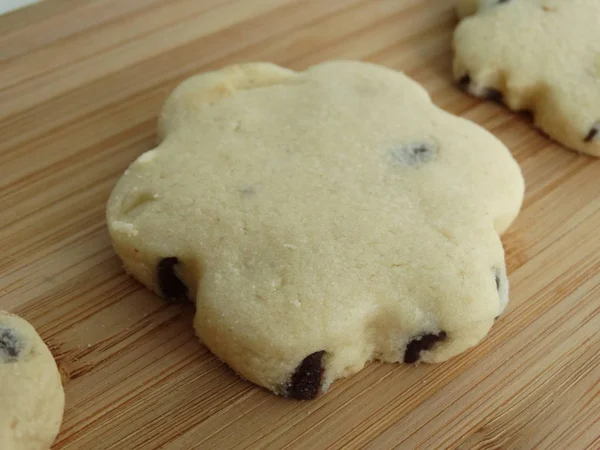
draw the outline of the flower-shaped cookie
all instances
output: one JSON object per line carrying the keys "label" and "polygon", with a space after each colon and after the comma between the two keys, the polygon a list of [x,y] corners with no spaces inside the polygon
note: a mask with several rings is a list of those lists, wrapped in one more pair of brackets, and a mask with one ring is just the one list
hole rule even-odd
{"label": "flower-shaped cookie", "polygon": [[506,148],[486,130],[436,108],[423,88],[399,72],[360,62],[327,62],[299,73],[266,63],[244,64],[193,77],[179,86],[165,103],[159,122],[160,145],[136,159],[118,183],[107,205],[107,220],[114,247],[130,274],[168,300],[192,299],[196,304],[195,328],[202,341],[240,375],[279,394],[308,400],[326,389],[333,380],[359,371],[368,360],[440,362],[474,345],[484,337],[508,301],[508,285],[500,236],[516,216],[521,206],[524,185],[520,169]]}
{"label": "flower-shaped cookie", "polygon": [[462,20],[454,33],[454,74],[460,86],[475,96],[501,100],[513,110],[528,110],[533,112],[536,125],[557,141],[572,149],[600,157],[600,0],[457,0],[457,11]]}

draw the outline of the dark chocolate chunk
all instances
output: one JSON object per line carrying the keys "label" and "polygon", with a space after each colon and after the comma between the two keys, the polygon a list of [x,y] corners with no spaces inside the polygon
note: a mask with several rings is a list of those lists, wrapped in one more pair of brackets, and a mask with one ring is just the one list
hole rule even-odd
{"label": "dark chocolate chunk", "polygon": [[394,161],[398,163],[409,165],[414,167],[418,167],[422,164],[427,162],[434,158],[437,152],[437,150],[433,143],[421,142],[415,142],[417,143],[404,144],[394,147],[391,151],[391,155]]}
{"label": "dark chocolate chunk", "polygon": [[[503,101],[503,96],[502,92],[497,89],[493,88],[485,88],[482,94],[472,94],[478,97],[500,103]],[[459,79],[457,83],[459,88],[465,91],[468,91],[471,84],[472,80],[469,74],[465,74]]]}
{"label": "dark chocolate chunk", "polygon": [[471,78],[469,74],[464,74],[458,81],[458,85],[461,89],[466,90],[469,86],[471,83]]}
{"label": "dark chocolate chunk", "polygon": [[177,303],[185,302],[189,300],[187,287],[178,277],[175,272],[175,267],[179,262],[178,257],[169,257],[161,259],[157,267],[157,278],[159,287],[163,297],[170,302]]}
{"label": "dark chocolate chunk", "polygon": [[520,113],[524,116],[529,120],[533,120],[534,115],[532,110],[530,109],[524,109],[517,111]]}
{"label": "dark chocolate chunk", "polygon": [[592,128],[586,137],[585,136],[584,142],[591,142],[600,132],[600,126],[596,126]]}
{"label": "dark chocolate chunk", "polygon": [[307,356],[299,365],[294,372],[288,385],[286,391],[287,396],[293,398],[303,400],[310,400],[316,398],[320,392],[324,372],[323,359],[326,351],[318,351]]}
{"label": "dark chocolate chunk", "polygon": [[17,359],[21,351],[21,347],[20,342],[18,338],[14,332],[10,329],[4,327],[0,327],[0,362],[11,362]]}
{"label": "dark chocolate chunk", "polygon": [[404,363],[414,363],[419,360],[421,351],[430,350],[437,342],[445,340],[447,336],[446,332],[442,331],[437,334],[429,333],[419,336],[411,340],[407,346],[404,357]]}
{"label": "dark chocolate chunk", "polygon": [[482,97],[484,98],[498,103],[502,103],[503,99],[503,94],[499,90],[492,88],[486,88]]}

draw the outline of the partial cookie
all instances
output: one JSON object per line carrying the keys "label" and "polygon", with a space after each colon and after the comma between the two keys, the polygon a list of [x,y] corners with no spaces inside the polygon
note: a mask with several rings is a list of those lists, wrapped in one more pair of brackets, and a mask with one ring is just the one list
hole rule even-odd
{"label": "partial cookie", "polygon": [[64,405],[64,393],[59,372],[50,351],[31,325],[19,317],[0,311],[0,407],[2,411],[0,415],[0,449],[21,450],[47,450],[57,436],[62,421]]}
{"label": "partial cookie", "polygon": [[533,112],[536,125],[553,138],[569,148],[595,156],[600,156],[600,0],[457,0],[457,11],[462,20],[454,33],[454,75],[460,86],[475,96],[502,101],[515,111],[528,110]]}
{"label": "partial cookie", "polygon": [[508,284],[500,236],[520,210],[524,188],[521,171],[507,149],[491,134],[470,122],[435,108],[425,90],[404,75],[382,67],[358,62],[327,62],[298,73],[268,63],[244,64],[193,77],[177,87],[165,104],[159,121],[160,146],[140,156],[126,171],[113,192],[107,206],[107,222],[114,246],[130,274],[170,301],[196,301],[196,333],[213,352],[244,377],[279,394],[302,399],[314,398],[336,379],[359,371],[367,361],[375,359],[391,362],[441,362],[482,340],[508,302]]}

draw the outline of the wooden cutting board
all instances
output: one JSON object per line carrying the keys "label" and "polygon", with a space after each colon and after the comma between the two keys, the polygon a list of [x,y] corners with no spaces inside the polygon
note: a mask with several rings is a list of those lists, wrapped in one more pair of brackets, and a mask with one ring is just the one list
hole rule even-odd
{"label": "wooden cutting board", "polygon": [[[29,319],[52,347],[65,378],[67,407],[56,449],[326,448],[373,448],[600,449],[600,161],[565,150],[530,127],[530,120],[494,104],[477,101],[454,88],[451,79],[451,34],[456,22],[448,0],[50,0],[0,18],[0,306]],[[494,133],[515,153],[528,183],[523,214],[504,237],[512,291],[510,307],[481,345],[443,364],[413,366],[372,363],[356,376],[336,382],[326,396],[309,403],[279,398],[238,378],[193,337],[191,307],[166,304],[125,275],[111,247],[104,220],[104,204],[118,177],[137,156],[154,145],[156,117],[162,102],[177,83],[194,73],[241,61],[268,60],[296,69],[333,58],[362,59],[402,70],[425,86],[440,107],[479,123]]]}

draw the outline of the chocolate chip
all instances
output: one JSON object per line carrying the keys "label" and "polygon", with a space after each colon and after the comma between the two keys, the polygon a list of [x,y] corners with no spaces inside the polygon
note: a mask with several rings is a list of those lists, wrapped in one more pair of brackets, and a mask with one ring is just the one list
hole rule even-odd
{"label": "chocolate chip", "polygon": [[[485,88],[481,94],[477,93],[478,94],[472,93],[478,97],[500,103],[503,101],[503,96],[502,92],[497,89],[493,88]],[[460,78],[457,83],[459,88],[465,91],[469,91],[469,88],[472,82],[472,80],[469,74],[465,74]]]}
{"label": "chocolate chip", "polygon": [[492,269],[493,271],[498,297],[499,303],[499,308],[498,315],[502,314],[506,307],[509,301],[509,282],[506,271],[505,266],[497,267]]}
{"label": "chocolate chip", "polygon": [[472,80],[469,74],[464,74],[458,81],[458,86],[463,90],[467,90],[467,89],[470,85]]}
{"label": "chocolate chip", "polygon": [[0,327],[0,362],[11,362],[15,361],[18,357],[21,351],[21,345],[19,340],[15,333],[10,329],[4,327]]}
{"label": "chocolate chip", "polygon": [[497,4],[507,3],[512,0],[497,0]]}
{"label": "chocolate chip", "polygon": [[178,257],[168,257],[160,260],[160,261],[157,267],[157,278],[159,287],[163,297],[170,302],[177,303],[185,302],[189,300],[187,287],[178,277],[175,272],[175,267],[179,262]]}
{"label": "chocolate chip", "polygon": [[585,136],[584,142],[591,142],[600,132],[600,125],[597,125],[592,128],[586,137]]}
{"label": "chocolate chip", "polygon": [[287,387],[286,394],[289,397],[302,400],[310,400],[316,398],[320,392],[324,372],[323,359],[326,351],[318,351],[307,356],[298,366],[295,370]]}
{"label": "chocolate chip", "polygon": [[437,149],[433,143],[421,142],[417,142],[415,143],[403,144],[393,148],[391,151],[391,155],[394,161],[398,163],[409,165],[414,167],[418,167],[434,158]]}
{"label": "chocolate chip", "polygon": [[533,120],[534,115],[532,110],[530,109],[524,109],[517,111],[524,116],[529,120]]}
{"label": "chocolate chip", "polygon": [[436,334],[429,333],[419,336],[411,340],[407,346],[404,357],[404,363],[414,363],[419,360],[421,351],[430,350],[437,342],[445,340],[447,336],[446,332],[442,331]]}
{"label": "chocolate chip", "polygon": [[256,194],[256,191],[254,187],[253,186],[249,186],[239,190],[240,194],[243,196],[248,197],[253,195]]}
{"label": "chocolate chip", "polygon": [[502,103],[503,99],[503,94],[499,90],[492,88],[486,88],[483,93],[482,98],[499,103]]}

